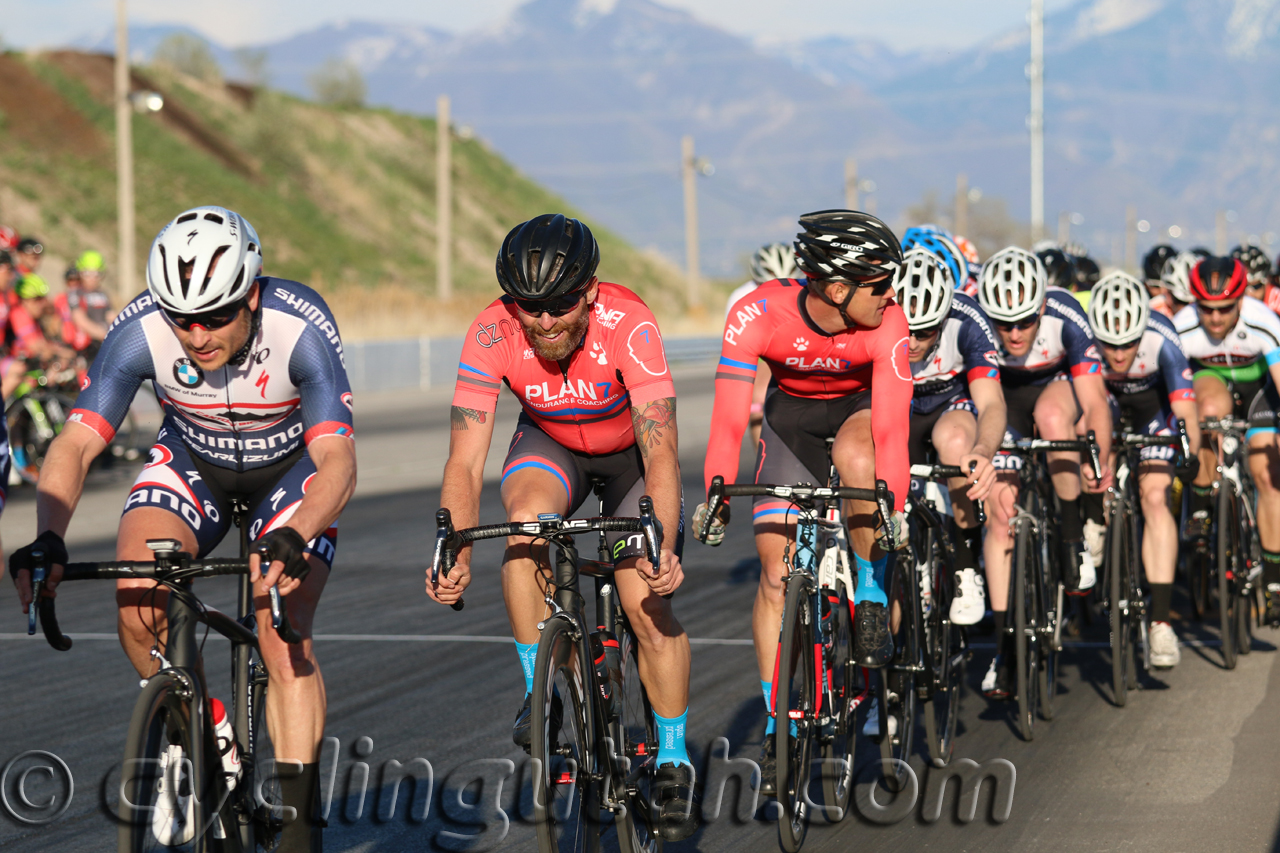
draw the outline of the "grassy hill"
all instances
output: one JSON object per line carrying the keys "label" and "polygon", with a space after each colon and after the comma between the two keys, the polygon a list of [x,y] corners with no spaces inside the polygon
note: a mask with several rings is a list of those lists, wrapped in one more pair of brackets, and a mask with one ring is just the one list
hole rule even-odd
{"label": "grassy hill", "polygon": [[[385,109],[323,107],[274,91],[204,81],[156,68],[133,70],[133,88],[161,91],[167,104],[160,113],[134,116],[139,263],[158,229],[181,209],[198,204],[215,203],[238,210],[253,223],[263,239],[268,272],[314,285],[331,301],[348,338],[455,333],[498,292],[493,276],[494,257],[504,235],[515,224],[538,213],[556,211],[577,215],[564,201],[535,184],[476,139],[453,138],[455,300],[445,306],[433,298],[436,276],[435,121]],[[64,51],[30,55],[0,54],[0,221],[45,240],[50,256],[44,272],[52,284],[69,258],[88,248],[100,249],[115,267],[116,194],[111,56]],[[638,252],[588,218],[602,248],[601,277],[636,289],[679,331],[684,310],[680,272],[656,256]]]}

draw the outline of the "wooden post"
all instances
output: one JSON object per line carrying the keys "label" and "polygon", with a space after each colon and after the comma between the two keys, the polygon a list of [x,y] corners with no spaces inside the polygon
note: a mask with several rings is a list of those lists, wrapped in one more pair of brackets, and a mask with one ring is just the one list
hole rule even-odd
{"label": "wooden post", "polygon": [[857,162],[855,158],[851,157],[845,160],[844,180],[846,208],[852,210],[858,210],[858,187]]}
{"label": "wooden post", "polygon": [[117,169],[118,260],[116,276],[121,308],[135,296],[136,251],[134,182],[132,136],[132,107],[129,99],[130,85],[128,24],[126,0],[116,0],[116,51],[114,73]]}
{"label": "wooden post", "polygon": [[694,140],[692,136],[685,135],[682,139],[682,165],[687,273],[687,298],[690,309],[697,311],[702,304],[699,265],[699,247],[696,179],[697,175]]}

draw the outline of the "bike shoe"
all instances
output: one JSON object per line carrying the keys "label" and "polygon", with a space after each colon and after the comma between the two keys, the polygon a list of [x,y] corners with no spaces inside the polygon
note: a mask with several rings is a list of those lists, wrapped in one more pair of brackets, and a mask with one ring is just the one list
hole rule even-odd
{"label": "bike shoe", "polygon": [[965,568],[956,573],[956,594],[951,603],[949,614],[951,622],[956,625],[973,625],[981,621],[986,609],[983,578],[972,568]]}
{"label": "bike shoe", "polygon": [[666,841],[679,841],[688,838],[696,831],[698,822],[694,810],[693,793],[694,771],[689,764],[664,764],[657,769],[654,781],[654,787],[657,793],[659,835]]}
{"label": "bike shoe", "polygon": [[1011,674],[1004,661],[1004,655],[997,655],[992,661],[988,670],[983,679],[981,688],[984,695],[991,699],[1005,700],[1011,697],[1013,693],[1011,686]]}
{"label": "bike shoe", "polygon": [[[531,729],[532,723],[531,700],[531,694],[526,694],[522,707],[518,713],[513,726],[513,743],[529,751],[531,744]],[[551,728],[552,732],[558,732],[562,718],[562,703],[558,693],[554,693],[552,698],[551,713]]]}
{"label": "bike shoe", "polygon": [[1265,620],[1267,625],[1273,628],[1280,627],[1280,585],[1270,584],[1264,591],[1264,596],[1266,605],[1265,612]]}
{"label": "bike shoe", "polygon": [[887,665],[893,657],[894,649],[893,639],[889,629],[889,614],[887,608],[878,602],[864,601],[855,606],[855,620],[854,654],[856,665],[869,668],[881,668]]}
{"label": "bike shoe", "polygon": [[776,755],[776,743],[773,733],[765,736],[758,762],[761,774],[760,787],[759,791],[762,796],[776,796],[776,774],[777,770]]}
{"label": "bike shoe", "polygon": [[1176,634],[1170,624],[1166,622],[1152,621],[1150,628],[1150,662],[1153,667],[1164,668],[1170,668],[1176,666],[1180,661],[1180,651]]}

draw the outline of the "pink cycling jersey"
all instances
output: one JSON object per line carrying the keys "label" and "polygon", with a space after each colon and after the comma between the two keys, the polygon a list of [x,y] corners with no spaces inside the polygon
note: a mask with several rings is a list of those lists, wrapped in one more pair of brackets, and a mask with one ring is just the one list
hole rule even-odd
{"label": "pink cycling jersey", "polygon": [[909,481],[908,424],[913,393],[912,375],[907,353],[908,328],[903,310],[894,302],[885,310],[881,325],[874,329],[859,327],[832,335],[820,329],[804,308],[804,281],[782,280],[765,283],[738,301],[730,310],[723,337],[722,354],[716,375],[712,430],[704,471],[707,487],[715,475],[722,475],[728,484],[736,481],[741,440],[748,422],[752,389],[759,359],[766,361],[780,390],[797,398],[830,399],[870,390],[873,436],[877,477],[886,481],[895,498],[895,509],[902,510]]}
{"label": "pink cycling jersey", "polygon": [[675,395],[662,341],[653,315],[641,299],[623,286],[601,282],[583,341],[563,364],[544,360],[535,353],[526,338],[512,300],[504,295],[483,310],[465,338],[452,406],[495,413],[501,383],[506,382],[530,418],[560,445],[572,451],[593,455],[614,453],[635,445],[635,436],[629,409]]}

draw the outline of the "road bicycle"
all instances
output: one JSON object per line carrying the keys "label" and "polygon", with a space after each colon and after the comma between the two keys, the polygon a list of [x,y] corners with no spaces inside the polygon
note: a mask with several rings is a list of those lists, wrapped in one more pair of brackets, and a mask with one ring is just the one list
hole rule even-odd
{"label": "road bicycle", "polygon": [[1012,525],[1015,530],[1011,580],[1013,623],[1004,630],[1014,635],[1018,731],[1025,741],[1033,740],[1036,712],[1047,722],[1054,718],[1065,592],[1059,560],[1059,514],[1045,454],[1054,451],[1087,453],[1096,475],[1101,470],[1100,453],[1093,430],[1083,439],[1065,440],[1019,439],[1002,443],[1001,452],[1019,457],[1020,490]]}
{"label": "road bicycle", "polygon": [[[616,845],[624,853],[659,853],[664,845],[658,828],[655,777],[658,743],[652,709],[639,673],[636,640],[612,581],[615,570],[605,536],[606,531],[639,534],[648,560],[657,566],[663,533],[648,495],[639,501],[640,516],[566,519],[557,514],[542,514],[536,522],[498,524],[454,530],[448,509],[438,510],[436,543],[432,566],[432,583],[451,570],[462,543],[512,536],[529,536],[547,543],[552,553],[545,599],[549,614],[541,623],[531,701],[534,820],[540,852],[598,851],[611,825],[616,831]],[[598,561],[580,558],[574,536],[599,532]],[[579,589],[580,574],[595,579],[595,622],[587,622],[586,602]],[[600,483],[593,483],[599,497]]]}
{"label": "road bicycle", "polygon": [[[703,537],[726,496],[769,496],[788,501],[796,508],[795,533],[784,550],[786,593],[771,696],[771,715],[776,719],[777,797],[783,813],[779,821],[780,843],[787,853],[799,851],[807,832],[814,755],[820,750],[825,812],[829,819],[841,820],[848,810],[853,784],[858,708],[868,704],[870,677],[853,662],[853,599],[856,583],[841,506],[842,499],[875,502],[883,519],[890,518],[894,498],[881,479],[873,490],[841,486],[832,468],[832,486],[725,485],[721,476],[714,477],[709,491]],[[910,754],[914,720],[914,689],[882,677],[878,680],[880,717],[879,739],[883,757],[902,758]],[[890,732],[890,716],[898,716],[895,734]],[[915,669],[909,668],[901,674],[913,678]]]}
{"label": "road bicycle", "polygon": [[1125,707],[1128,691],[1138,687],[1138,672],[1150,669],[1150,617],[1143,589],[1141,538],[1142,515],[1138,483],[1142,448],[1157,446],[1178,447],[1186,459],[1191,454],[1184,421],[1178,420],[1177,434],[1168,436],[1137,435],[1128,433],[1116,436],[1117,457],[1114,486],[1109,492],[1103,558],[1103,603],[1109,614],[1110,642],[1114,701],[1117,706]]}
{"label": "road bicycle", "polygon": [[[240,531],[240,556],[235,559],[209,558],[197,561],[175,540],[147,540],[156,560],[69,563],[61,581],[147,578],[168,589],[166,644],[157,639],[151,655],[159,662],[159,672],[144,680],[129,724],[118,792],[118,851],[128,853],[176,849],[193,853],[249,853],[274,849],[285,818],[280,799],[279,773],[263,733],[268,674],[260,656],[248,558],[251,549],[242,522],[247,506],[233,501],[233,518]],[[238,775],[226,774],[222,758],[228,746],[215,736],[209,690],[200,660],[201,626],[228,638],[232,645],[230,718],[241,766]],[[40,596],[49,570],[47,553],[33,552],[33,605],[30,609],[28,633],[35,634],[37,618],[48,642],[58,651],[69,651],[73,641],[59,631],[53,599]],[[191,590],[194,578],[239,575],[238,613],[235,618],[204,605]],[[302,639],[289,622],[283,599],[275,586],[269,592],[273,627],[284,641],[297,644]],[[271,554],[258,551],[267,561]]]}

